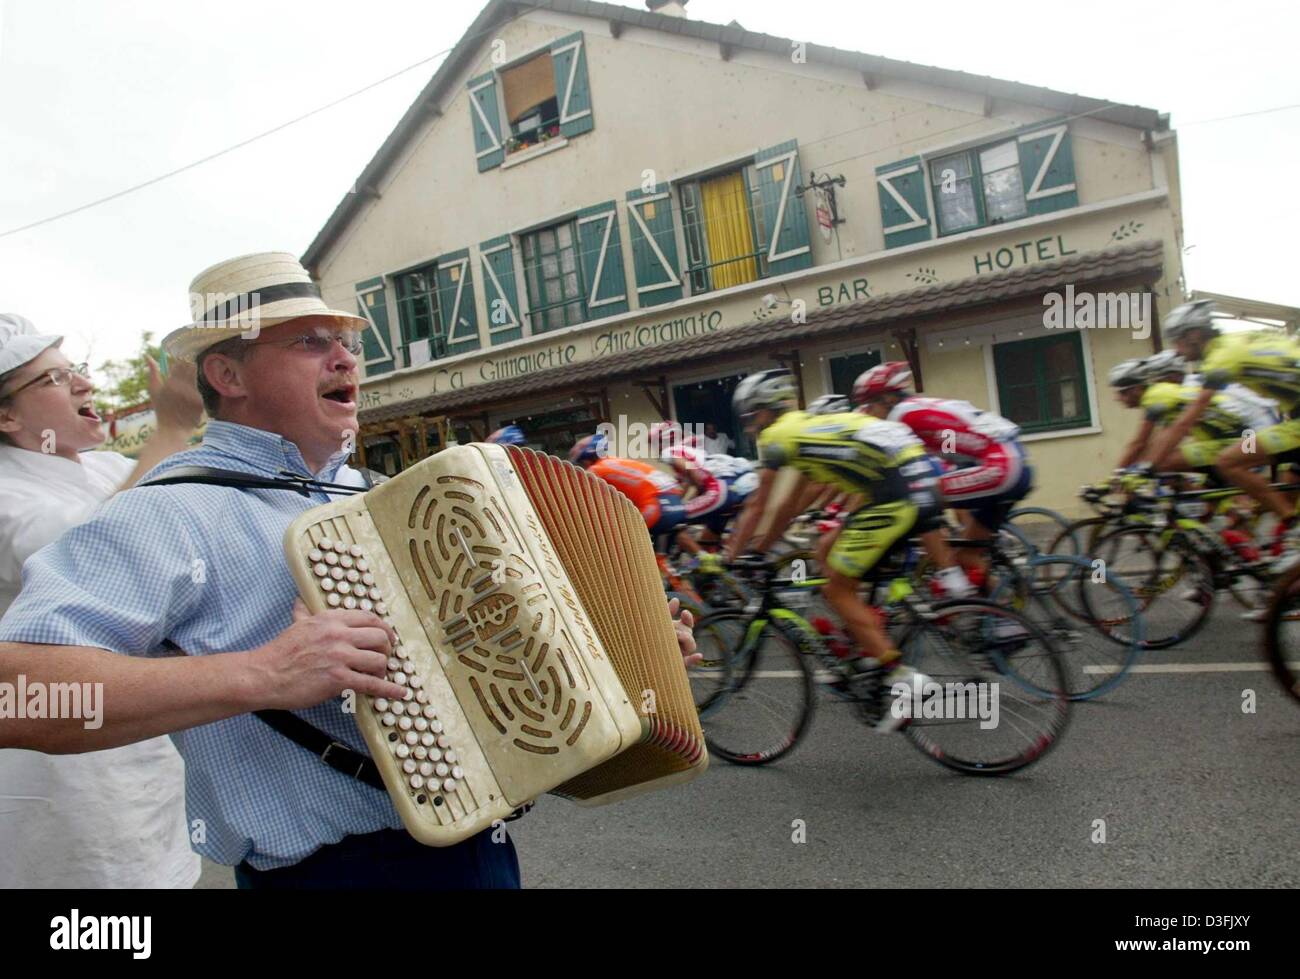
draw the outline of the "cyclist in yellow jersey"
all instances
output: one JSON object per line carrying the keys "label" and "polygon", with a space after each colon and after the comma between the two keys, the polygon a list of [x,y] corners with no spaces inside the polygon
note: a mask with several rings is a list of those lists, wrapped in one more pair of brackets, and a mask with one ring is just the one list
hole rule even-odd
{"label": "cyclist in yellow jersey", "polygon": [[[758,436],[760,484],[750,497],[726,548],[726,558],[733,562],[750,541],[768,507],[777,473],[787,465],[799,472],[799,481],[786,495],[756,548],[763,552],[780,537],[796,513],[809,481],[861,496],[866,502],[851,515],[828,555],[828,582],[822,593],[843,620],[851,636],[866,653],[851,665],[851,672],[862,673],[882,668],[888,671],[884,683],[909,682],[916,671],[897,662],[900,656],[871,610],[857,593],[857,583],[902,536],[917,528],[927,531],[933,542],[943,507],[937,491],[938,468],[908,427],[854,413],[815,415],[796,410],[795,384],[789,371],[776,369],[748,376],[737,388],[732,402],[747,431]],[[877,728],[891,731],[904,721],[887,711]]]}
{"label": "cyclist in yellow jersey", "polygon": [[1117,468],[1123,468],[1148,457],[1156,470],[1176,472],[1210,470],[1221,453],[1236,444],[1246,432],[1259,432],[1279,422],[1270,402],[1232,384],[1229,390],[1214,393],[1204,411],[1192,427],[1189,440],[1167,450],[1160,459],[1149,454],[1156,428],[1170,424],[1201,395],[1201,386],[1185,383],[1186,363],[1174,350],[1166,350],[1148,357],[1122,362],[1110,370],[1109,382],[1116,390],[1117,401],[1129,408],[1141,408],[1144,419],[1118,461]]}
{"label": "cyclist in yellow jersey", "polygon": [[1213,303],[1198,301],[1175,308],[1166,318],[1162,329],[1165,337],[1186,360],[1201,360],[1203,390],[1159,438],[1151,456],[1161,458],[1184,438],[1207,411],[1216,393],[1234,381],[1261,396],[1277,400],[1289,419],[1254,433],[1254,437],[1237,440],[1216,457],[1213,464],[1224,479],[1237,486],[1280,518],[1279,532],[1289,530],[1295,520],[1294,502],[1285,495],[1270,489],[1267,477],[1253,469],[1300,448],[1300,417],[1296,417],[1300,404],[1300,344],[1281,333],[1245,333],[1219,337],[1213,321]]}

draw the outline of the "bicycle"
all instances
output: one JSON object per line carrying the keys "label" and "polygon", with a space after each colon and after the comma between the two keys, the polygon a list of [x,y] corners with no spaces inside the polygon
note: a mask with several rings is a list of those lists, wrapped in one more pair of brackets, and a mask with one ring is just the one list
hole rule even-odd
{"label": "bicycle", "polygon": [[[848,677],[826,637],[795,609],[811,600],[825,579],[770,578],[762,568],[755,572],[755,600],[746,608],[722,610],[705,617],[695,635],[707,661],[717,666],[713,689],[700,708],[708,743],[713,754],[738,765],[766,765],[788,754],[805,734],[814,714],[818,681],[853,707],[862,721],[873,726],[887,709],[913,715],[903,729],[912,745],[943,766],[967,774],[1006,774],[1034,763],[1059,740],[1070,714],[1061,655],[1035,623],[1005,606],[981,599],[956,599],[932,604],[922,600],[910,586],[908,571],[886,567],[874,576],[873,591],[889,578],[884,614],[887,629],[906,662],[935,685],[916,689],[910,701],[900,691],[883,689],[883,669]],[[998,716],[990,722],[988,704]]]}
{"label": "bicycle", "polygon": [[1264,620],[1266,657],[1275,677],[1292,698],[1300,703],[1300,650],[1293,630],[1287,628],[1289,624],[1300,622],[1300,564],[1295,564],[1283,573],[1277,582]]}

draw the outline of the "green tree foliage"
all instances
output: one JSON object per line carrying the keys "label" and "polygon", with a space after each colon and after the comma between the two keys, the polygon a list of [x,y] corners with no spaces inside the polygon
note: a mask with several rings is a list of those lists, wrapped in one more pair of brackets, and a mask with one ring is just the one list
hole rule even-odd
{"label": "green tree foliage", "polygon": [[94,398],[97,411],[102,415],[107,412],[119,412],[147,401],[149,397],[149,370],[146,357],[151,357],[156,361],[161,361],[161,347],[153,342],[153,333],[145,332],[141,339],[141,348],[137,355],[125,360],[109,360],[100,365],[95,373],[105,381],[99,385]]}

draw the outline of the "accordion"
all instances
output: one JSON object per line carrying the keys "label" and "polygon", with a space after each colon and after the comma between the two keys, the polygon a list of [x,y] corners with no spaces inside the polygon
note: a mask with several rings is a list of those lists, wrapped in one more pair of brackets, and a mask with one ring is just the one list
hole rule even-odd
{"label": "accordion", "polygon": [[707,767],[707,752],[650,540],[638,508],[606,483],[567,462],[527,449],[476,444],[446,449],[365,493],[306,511],[287,529],[284,550],[304,601],[313,612],[333,608],[372,610],[391,625],[398,636],[386,677],[406,689],[402,701],[359,697],[357,723],[407,830],[424,845],[445,846],[464,840],[547,792],[585,804],[601,804],[692,779]]}

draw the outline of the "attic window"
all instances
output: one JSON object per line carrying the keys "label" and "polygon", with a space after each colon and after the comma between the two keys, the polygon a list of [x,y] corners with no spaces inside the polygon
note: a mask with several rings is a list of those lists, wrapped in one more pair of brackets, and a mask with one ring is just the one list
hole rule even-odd
{"label": "attic window", "polygon": [[552,59],[549,53],[544,53],[501,73],[500,78],[503,91],[506,114],[510,129],[507,151],[512,152],[533,145],[559,135],[559,110]]}

